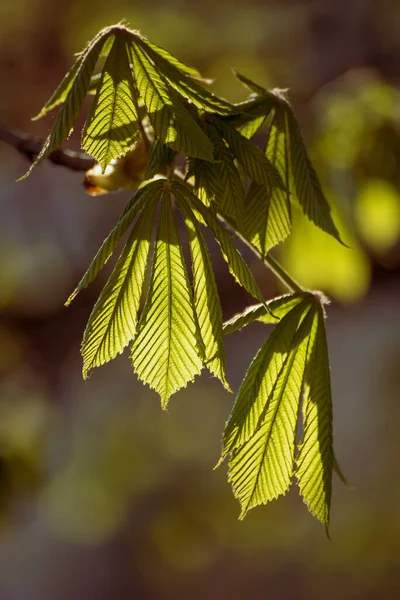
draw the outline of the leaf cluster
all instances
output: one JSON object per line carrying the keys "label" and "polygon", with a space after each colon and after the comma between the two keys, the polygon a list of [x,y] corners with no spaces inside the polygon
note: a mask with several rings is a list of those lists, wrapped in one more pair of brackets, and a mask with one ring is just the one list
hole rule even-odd
{"label": "leaf cluster", "polygon": [[[28,173],[69,137],[87,94],[94,98],[82,132],[82,147],[98,161],[101,172],[118,168],[118,162],[140,143],[149,150],[143,179],[66,304],[95,279],[125,235],[126,240],[110,276],[89,317],[82,344],[83,374],[110,360],[129,346],[133,368],[139,378],[159,393],[163,409],[171,396],[206,368],[230,391],[226,375],[224,336],[257,321],[276,325],[244,376],[224,432],[222,458],[229,457],[229,479],[242,508],[242,518],[249,509],[287,492],[294,477],[308,509],[329,528],[332,471],[336,464],[333,453],[331,389],[323,307],[320,295],[301,291],[266,302],[232,238],[236,233],[270,266],[269,251],[292,232],[292,205],[296,203],[314,224],[341,242],[319,181],[306,150],[292,107],[281,90],[268,91],[239,73],[235,74],[252,93],[245,101],[234,105],[210,92],[199,72],[121,23],[102,30],[77,57],[75,63],[37,117],[42,117],[55,107],[61,105],[51,132]],[[224,324],[210,253],[203,232],[205,227],[212,233],[235,281],[259,302]],[[286,274],[284,279],[292,292],[300,289]],[[261,149],[251,139],[257,133],[264,137]],[[184,155],[185,168],[176,167],[177,155]]]}

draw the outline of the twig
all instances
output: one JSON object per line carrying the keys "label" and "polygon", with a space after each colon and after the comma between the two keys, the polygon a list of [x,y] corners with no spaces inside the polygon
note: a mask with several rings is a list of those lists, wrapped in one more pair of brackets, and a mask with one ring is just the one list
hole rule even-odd
{"label": "twig", "polygon": [[[31,162],[33,162],[43,146],[43,141],[37,138],[18,133],[7,128],[4,124],[0,123],[0,141],[14,148],[27,159]],[[96,161],[92,158],[82,153],[64,149],[57,149],[49,155],[48,160],[54,164],[68,168],[70,170],[81,172],[87,171],[94,166]]]}

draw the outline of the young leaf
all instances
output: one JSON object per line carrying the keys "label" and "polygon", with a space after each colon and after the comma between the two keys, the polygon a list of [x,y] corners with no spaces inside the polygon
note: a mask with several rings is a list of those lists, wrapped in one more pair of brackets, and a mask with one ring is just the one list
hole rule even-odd
{"label": "young leaf", "polygon": [[192,211],[186,203],[181,203],[180,206],[183,212],[189,235],[189,241],[193,267],[193,281],[195,305],[200,332],[204,344],[206,365],[211,372],[220,379],[224,386],[230,391],[226,378],[225,352],[224,347],[222,310],[214,274],[208,249],[200,226]]}
{"label": "young leaf", "polygon": [[223,256],[228,265],[230,272],[238,283],[243,287],[254,297],[264,303],[264,299],[247,265],[233,243],[230,235],[220,224],[209,208],[206,207],[191,191],[184,183],[178,180],[174,180],[171,187],[179,202],[187,202],[197,217],[208,226],[213,233],[220,247]]}
{"label": "young leaf", "polygon": [[160,179],[149,183],[143,183],[131,200],[127,204],[120,216],[115,226],[102,244],[81,280],[66,302],[67,307],[80,291],[88,286],[95,278],[111,256],[121,238],[125,233],[135,218],[142,210],[146,202],[149,201],[160,192],[164,184],[164,180]]}
{"label": "young leaf", "polygon": [[163,172],[171,164],[172,164],[176,154],[173,150],[156,138],[151,142],[150,147],[148,161],[148,167],[145,175],[145,179],[151,179],[156,175]]}
{"label": "young leaf", "polygon": [[262,96],[266,94],[266,89],[258,84],[257,84],[239,72],[235,69],[233,69],[233,72],[235,76],[247,89],[253,93],[259,95],[257,96]]}
{"label": "young leaf", "polygon": [[148,203],[136,222],[125,246],[107,283],[103,289],[93,309],[85,330],[81,351],[84,363],[83,372],[85,379],[89,370],[114,358],[117,354],[122,352],[126,345],[133,339],[136,332],[137,318],[145,276],[148,255],[150,247],[152,229],[158,197],[154,196]]}
{"label": "young leaf", "polygon": [[128,54],[128,44],[132,41],[122,33],[116,36],[102,71],[101,79],[94,102],[84,127],[82,138],[82,146],[87,153],[95,157],[104,171],[107,165],[114,159],[126,154],[133,146],[140,134],[139,117],[136,107],[137,99],[137,92],[134,85]]}
{"label": "young leaf", "polygon": [[261,426],[264,420],[267,403],[274,392],[277,380],[288,359],[290,352],[293,348],[296,333],[304,316],[310,309],[311,305],[309,299],[303,299],[278,322],[252,362],[241,385],[230,416],[224,430],[222,458],[248,441]]}
{"label": "young leaf", "polygon": [[235,315],[223,324],[224,336],[240,330],[256,321],[276,325],[278,319],[283,317],[301,302],[308,298],[311,303],[313,296],[309,293],[305,292],[303,293],[289,294],[276,298],[265,303],[268,307],[269,311],[264,304],[259,304],[247,307],[243,312]]}
{"label": "young leaf", "polygon": [[213,94],[201,86],[189,76],[180,69],[178,65],[164,57],[150,47],[147,42],[140,38],[136,41],[143,49],[152,61],[157,69],[173,88],[183,97],[200,109],[218,114],[226,115],[232,113],[232,105],[225,100]]}
{"label": "young leaf", "polygon": [[201,356],[201,352],[197,321],[183,254],[175,224],[169,195],[165,191],[158,228],[153,268],[147,300],[140,320],[138,332],[132,347],[132,360],[135,371],[140,379],[158,392],[161,398],[162,407],[166,408],[170,396],[193,379],[201,370],[203,362]]}
{"label": "young leaf", "polygon": [[242,136],[248,139],[251,139],[263,125],[267,117],[263,115],[258,117],[251,119],[247,121],[243,124],[238,127],[237,130]]}
{"label": "young leaf", "polygon": [[303,403],[303,435],[299,447],[299,451],[296,461],[296,476],[302,497],[308,508],[325,526],[328,535],[332,485],[331,481],[334,464],[332,424],[332,405],[329,362],[323,310],[319,304],[314,319],[307,357],[306,385]]}
{"label": "young leaf", "polygon": [[307,153],[298,124],[291,107],[287,104],[286,113],[287,117],[291,164],[295,193],[305,215],[316,225],[324,231],[334,237],[341,243],[343,243],[331,215],[331,209],[323,193],[320,182]]}
{"label": "young leaf", "polygon": [[[280,330],[279,336],[273,338],[273,352],[268,341],[249,369],[238,395],[238,408],[234,418],[226,433],[224,451],[234,447],[229,464],[229,476],[235,495],[239,500],[242,508],[240,518],[244,517],[248,510],[260,504],[264,504],[289,490],[293,471],[296,429],[299,403],[302,389],[308,342],[314,311],[308,307],[305,314],[300,311],[305,308],[300,305],[291,311],[275,328]],[[297,330],[299,316],[304,318]]]}
{"label": "young leaf", "polygon": [[202,81],[202,77],[199,71],[192,66],[181,61],[173,55],[163,48],[153,43],[136,31],[134,34],[136,40],[144,49],[149,54],[150,52],[153,56],[157,56],[156,63],[159,58],[165,61],[186,75]]}
{"label": "young leaf", "polygon": [[216,207],[220,202],[223,197],[225,192],[224,188],[217,165],[209,162],[198,159],[191,159],[188,162],[188,176],[194,177],[194,192],[201,200],[208,207],[212,205]]}
{"label": "young leaf", "polygon": [[175,150],[191,156],[213,161],[213,148],[210,141],[184,106],[178,95],[174,90],[170,89],[165,81],[160,75],[144,51],[137,45],[133,45],[132,50],[132,57],[137,86],[145,104],[150,121],[158,138]]}
{"label": "young leaf", "polygon": [[241,223],[245,199],[245,189],[239,172],[235,164],[233,155],[215,127],[210,123],[204,123],[205,130],[214,145],[216,163],[209,166],[209,172],[213,170],[213,178],[220,181],[220,187],[222,191],[222,195],[215,198],[218,209],[221,213],[228,216],[238,225]]}
{"label": "young leaf", "polygon": [[81,65],[83,59],[85,55],[82,53],[75,62],[69,71],[65,76],[57,88],[38,114],[31,120],[38,120],[44,116],[55,107],[64,102],[75,80],[78,71]]}
{"label": "young leaf", "polygon": [[54,102],[58,103],[59,98],[64,98],[64,92],[68,91],[63,105],[58,113],[53,125],[51,132],[46,140],[42,149],[26,174],[19,179],[23,179],[29,175],[35,167],[39,164],[46,158],[68,138],[73,129],[74,124],[81,107],[89,86],[91,77],[103,46],[107,38],[114,32],[114,28],[108,28],[101,31],[89,44],[83,53],[78,58],[79,65],[64,85],[61,90],[56,98],[50,101],[54,107]]}
{"label": "young leaf", "polygon": [[270,190],[275,187],[285,190],[285,185],[281,176],[274,165],[268,159],[255,145],[227,123],[219,119],[215,119],[215,124],[221,135],[227,142],[232,152],[247,174],[252,180],[266,187]]}

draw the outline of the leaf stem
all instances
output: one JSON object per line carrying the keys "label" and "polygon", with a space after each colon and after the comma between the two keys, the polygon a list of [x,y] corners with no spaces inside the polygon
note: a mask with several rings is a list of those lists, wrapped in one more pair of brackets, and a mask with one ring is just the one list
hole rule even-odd
{"label": "leaf stem", "polygon": [[218,214],[217,215],[218,219],[228,227],[246,246],[252,250],[252,251],[264,264],[285,286],[290,292],[297,293],[304,292],[304,288],[294,280],[276,259],[271,254],[267,254],[264,258],[260,253],[245,237],[241,235],[234,225],[230,223],[226,218]]}

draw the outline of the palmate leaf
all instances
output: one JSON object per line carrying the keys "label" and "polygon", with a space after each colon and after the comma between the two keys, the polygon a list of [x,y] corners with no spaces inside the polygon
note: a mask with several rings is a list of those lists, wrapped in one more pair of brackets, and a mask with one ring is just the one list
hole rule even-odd
{"label": "palmate leaf", "polygon": [[226,378],[225,352],[224,348],[222,311],[213,269],[209,253],[200,225],[189,207],[186,203],[181,203],[180,206],[184,216],[189,235],[189,240],[193,269],[193,282],[195,306],[200,332],[204,345],[204,353],[206,364],[211,373],[218,377],[226,388],[231,391]]}
{"label": "palmate leaf", "polygon": [[178,180],[174,180],[170,186],[179,203],[183,202],[187,202],[195,214],[196,218],[207,225],[214,235],[220,247],[224,260],[227,262],[229,270],[237,282],[255,298],[264,303],[264,299],[247,265],[233,243],[230,235],[220,224],[210,209],[203,204],[191,191],[184,183]]}
{"label": "palmate leaf", "polygon": [[132,361],[134,369],[140,379],[158,392],[161,398],[162,407],[166,408],[170,396],[189,382],[201,371],[203,363],[203,350],[198,331],[198,327],[190,285],[188,278],[183,254],[175,224],[169,194],[164,192],[158,229],[152,273],[146,303],[139,324],[138,332],[132,347]]}
{"label": "palmate leaf", "polygon": [[120,216],[116,224],[102,244],[81,280],[66,302],[67,307],[80,291],[88,286],[95,278],[106,263],[114,251],[118,243],[129,227],[135,218],[141,211],[146,203],[155,195],[160,192],[164,184],[164,180],[160,179],[149,183],[144,182],[133,197],[127,204]]}
{"label": "palmate leaf", "polygon": [[197,79],[202,80],[202,77],[199,71],[194,67],[183,62],[163,48],[150,41],[138,32],[133,32],[136,41],[139,42],[143,48],[144,47],[147,53],[151,52],[153,56],[156,56],[155,62],[160,59],[161,59],[174,67],[187,76]]}
{"label": "palmate leaf", "polygon": [[[49,102],[53,106],[64,100],[64,103],[57,115],[51,131],[43,146],[41,151],[27,172],[21,179],[25,178],[32,172],[33,168],[39,164],[46,158],[68,138],[72,131],[76,119],[88,90],[91,77],[104,44],[109,36],[114,34],[115,28],[111,27],[103,30],[97,35],[78,58],[77,61],[80,65],[73,67],[66,77],[67,81],[61,84],[56,92],[56,96],[53,95]],[[50,110],[49,105],[46,109],[47,104],[43,110]]]}
{"label": "palmate leaf", "polygon": [[[247,307],[243,312],[235,315],[223,324],[224,335],[228,335],[240,330],[256,321],[262,322],[266,324],[276,324],[278,319],[283,317],[302,301],[306,299],[312,300],[312,294],[305,292],[303,293],[287,294],[266,302],[265,304],[259,304]],[[268,311],[265,305],[268,305]]]}
{"label": "palmate leaf", "polygon": [[230,451],[229,476],[235,495],[241,503],[241,512],[240,519],[244,517],[248,510],[260,504],[264,504],[282,494],[286,493],[290,486],[294,463],[296,430],[299,404],[302,388],[307,355],[308,339],[312,325],[314,309],[305,301],[285,316],[274,329],[280,332],[271,338],[272,334],[251,365],[239,392],[231,418],[228,422],[224,437],[223,456]]}
{"label": "palmate leaf", "polygon": [[194,177],[194,192],[205,205],[217,207],[224,195],[225,190],[216,164],[198,159],[189,159],[187,167],[187,177]]}
{"label": "palmate leaf", "polygon": [[101,293],[93,309],[85,330],[81,351],[83,359],[83,372],[85,379],[89,370],[112,359],[125,348],[134,337],[136,332],[137,320],[151,239],[151,235],[156,207],[160,194],[159,190],[152,198],[148,198],[145,209],[139,216],[124,248],[108,281]]}
{"label": "palmate leaf", "polygon": [[131,49],[133,66],[136,79],[137,87],[144,102],[151,123],[158,138],[173,149],[191,156],[213,161],[213,148],[210,141],[184,106],[177,93],[168,87],[167,83],[161,76],[142,48],[134,44]]}
{"label": "palmate leaf", "polygon": [[113,43],[103,68],[96,96],[84,127],[82,138],[82,146],[87,153],[95,157],[104,171],[106,167],[112,160],[121,156],[131,149],[140,135],[139,118],[137,108],[137,92],[135,88],[128,53],[128,45],[132,42],[130,37],[122,32],[114,37]]}
{"label": "palmate leaf", "polygon": [[335,460],[333,452],[332,413],[332,403],[328,352],[323,311],[319,304],[314,319],[307,356],[306,386],[303,402],[303,435],[299,447],[299,451],[296,461],[296,476],[302,497],[308,508],[325,526],[328,534],[332,485],[332,471],[335,466]]}

